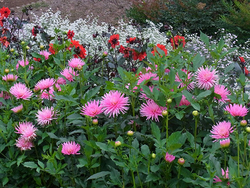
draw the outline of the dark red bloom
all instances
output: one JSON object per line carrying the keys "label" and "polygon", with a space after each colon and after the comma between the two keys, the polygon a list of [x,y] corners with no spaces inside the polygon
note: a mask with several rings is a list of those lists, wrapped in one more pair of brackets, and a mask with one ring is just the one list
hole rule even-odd
{"label": "dark red bloom", "polygon": [[171,45],[173,48],[174,49],[176,49],[180,44],[184,44],[183,45],[184,48],[186,43],[185,41],[185,38],[182,36],[176,35],[173,40],[173,38],[170,39]]}
{"label": "dark red bloom", "polygon": [[52,43],[50,44],[49,45],[49,52],[52,54],[58,53],[57,52],[54,48]]}
{"label": "dark red bloom", "polygon": [[35,38],[37,35],[38,31],[34,26],[32,30],[32,34]]}
{"label": "dark red bloom", "polygon": [[241,62],[241,63],[245,63],[245,61],[243,57],[239,57],[239,58]]}
{"label": "dark red bloom", "polygon": [[0,15],[0,26],[3,27],[3,21],[4,17]]}
{"label": "dark red bloom", "polygon": [[119,34],[115,34],[110,36],[110,40],[108,41],[111,45],[112,48],[114,48],[120,44],[119,41]]}
{"label": "dark red bloom", "polygon": [[34,57],[33,59],[38,62],[42,61],[41,60],[40,58],[36,58]]}
{"label": "dark red bloom", "polygon": [[129,47],[126,47],[125,49],[125,47],[121,45],[119,51],[121,53],[124,55],[124,58],[129,58],[131,50]]}
{"label": "dark red bloom", "polygon": [[68,39],[72,40],[72,38],[73,38],[75,33],[73,31],[69,30],[67,34]]}
{"label": "dark red bloom", "polygon": [[157,47],[164,51],[166,56],[167,54],[167,50],[164,45],[160,44],[156,44],[158,45],[154,47],[152,52],[151,52],[154,56],[155,54],[155,52],[159,54],[159,55],[161,54],[157,51]]}
{"label": "dark red bloom", "polygon": [[3,36],[7,31],[10,31],[6,28],[2,28],[2,32]]}
{"label": "dark red bloom", "polygon": [[11,12],[8,7],[4,7],[0,9],[0,12],[1,16],[2,16],[6,18],[8,18],[8,16],[9,16]]}
{"label": "dark red bloom", "polygon": [[136,39],[136,37],[132,38],[130,38],[126,39],[126,43],[128,43],[133,44]]}
{"label": "dark red bloom", "polygon": [[5,36],[0,38],[0,42],[6,47],[8,47],[9,43],[10,44],[7,40],[7,37]]}
{"label": "dark red bloom", "polygon": [[79,41],[71,40],[71,42],[69,50],[71,50],[71,48],[75,47],[74,52],[76,53],[73,55],[76,59],[77,58],[79,57],[83,59],[86,58],[86,50],[83,46],[79,44]]}
{"label": "dark red bloom", "polygon": [[132,50],[133,61],[134,60],[140,59],[138,60],[141,61],[147,56],[146,52],[139,52],[133,49]]}

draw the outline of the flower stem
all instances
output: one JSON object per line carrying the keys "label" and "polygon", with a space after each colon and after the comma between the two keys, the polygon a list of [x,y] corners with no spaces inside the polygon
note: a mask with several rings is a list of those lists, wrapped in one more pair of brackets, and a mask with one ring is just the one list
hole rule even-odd
{"label": "flower stem", "polygon": [[136,188],[135,180],[133,171],[131,171],[132,178],[133,182],[133,187]]}
{"label": "flower stem", "polygon": [[198,119],[199,118],[195,117],[195,124],[194,137],[195,150],[196,152],[196,143],[197,131]]}

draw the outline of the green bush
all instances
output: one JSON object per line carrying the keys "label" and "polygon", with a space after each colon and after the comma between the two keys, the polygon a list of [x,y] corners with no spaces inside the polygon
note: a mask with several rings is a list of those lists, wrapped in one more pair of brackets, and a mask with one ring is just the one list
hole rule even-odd
{"label": "green bush", "polygon": [[142,24],[148,19],[154,22],[160,22],[164,24],[173,26],[175,30],[177,30],[182,33],[186,29],[191,33],[198,33],[201,31],[206,34],[211,35],[220,28],[224,26],[225,22],[220,19],[221,15],[225,15],[227,12],[222,2],[217,0],[206,0],[201,2],[198,0],[188,1],[190,0],[180,0],[176,1],[166,0],[158,0],[154,1],[149,1],[141,3],[137,3],[133,2],[133,5],[131,9],[127,11],[127,16],[133,19]]}

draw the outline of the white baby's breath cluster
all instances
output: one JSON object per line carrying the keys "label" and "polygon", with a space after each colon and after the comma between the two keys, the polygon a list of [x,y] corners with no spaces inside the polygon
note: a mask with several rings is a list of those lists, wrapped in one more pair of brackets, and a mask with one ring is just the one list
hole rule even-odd
{"label": "white baby's breath cluster", "polygon": [[[107,45],[104,45],[104,41],[102,37],[101,38],[102,31],[108,32],[109,25],[103,22],[100,24],[98,24],[98,20],[89,16],[85,19],[79,19],[71,23],[68,18],[62,18],[60,12],[53,13],[50,8],[48,11],[39,17],[34,14],[34,21],[28,24],[24,24],[24,29],[23,40],[29,40],[32,36],[31,29],[36,25],[41,26],[47,34],[48,34],[52,37],[56,37],[56,30],[60,30],[59,35],[69,30],[73,30],[75,34],[73,39],[78,41],[82,44],[90,44],[88,54],[93,55],[96,51],[96,47],[101,46],[103,51],[107,51]],[[165,33],[160,32],[160,24],[156,25],[152,22],[148,21],[148,25],[151,27],[144,28],[138,33],[138,28],[130,23],[125,23],[122,19],[116,27],[111,26],[111,30],[114,30],[114,34],[119,34],[120,38],[119,40],[121,45],[126,45],[126,36],[135,37],[146,39],[149,39],[149,43],[154,44],[165,44],[167,39]],[[37,42],[43,45],[43,41],[40,35],[37,35]],[[97,32],[100,34],[94,39],[93,36]],[[169,43],[167,47],[169,51],[172,47]],[[107,43],[107,39],[105,42]]]}

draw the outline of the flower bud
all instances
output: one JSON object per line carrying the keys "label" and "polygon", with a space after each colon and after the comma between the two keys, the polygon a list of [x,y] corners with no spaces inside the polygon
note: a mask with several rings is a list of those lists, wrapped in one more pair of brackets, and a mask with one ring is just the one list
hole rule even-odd
{"label": "flower bud", "polygon": [[220,139],[220,144],[222,148],[226,148],[229,147],[230,143],[230,139],[228,137],[227,139],[221,140]]}
{"label": "flower bud", "polygon": [[108,52],[104,51],[103,54],[103,55],[105,58],[108,54]]}
{"label": "flower bud", "polygon": [[193,116],[198,116],[199,114],[200,113],[196,110],[192,112]]}
{"label": "flower bud", "polygon": [[28,46],[26,46],[26,49],[29,50],[31,48]]}
{"label": "flower bud", "polygon": [[172,99],[168,98],[170,99],[167,99],[167,103],[170,104],[172,103]]}
{"label": "flower bud", "polygon": [[240,125],[242,126],[246,126],[247,125],[247,121],[245,120],[241,120]]}
{"label": "flower bud", "polygon": [[77,66],[77,70],[80,70],[78,71],[82,70],[82,67],[79,63]]}
{"label": "flower bud", "polygon": [[162,113],[163,116],[167,116],[168,115],[168,111],[167,110],[163,110]]}
{"label": "flower bud", "polygon": [[4,71],[5,73],[9,73],[11,71],[9,69],[5,69]]}
{"label": "flower bud", "polygon": [[250,133],[250,127],[246,127],[246,132]]}
{"label": "flower bud", "polygon": [[134,132],[130,130],[127,132],[128,137],[129,136],[133,136]]}
{"label": "flower bud", "polygon": [[183,165],[184,165],[185,161],[184,158],[179,158],[178,160],[178,164]]}
{"label": "flower bud", "polygon": [[40,45],[40,49],[43,49],[44,47],[44,45]]}
{"label": "flower bud", "polygon": [[92,122],[93,125],[97,125],[98,123],[98,119],[93,119]]}
{"label": "flower bud", "polygon": [[10,52],[14,52],[15,51],[12,47],[10,50]]}
{"label": "flower bud", "polygon": [[21,45],[24,45],[26,43],[23,41],[22,40]]}
{"label": "flower bud", "polygon": [[152,153],[151,156],[154,160],[156,158],[156,154],[154,153]]}
{"label": "flower bud", "polygon": [[121,142],[120,141],[116,141],[115,143],[115,147],[117,147],[121,145]]}

